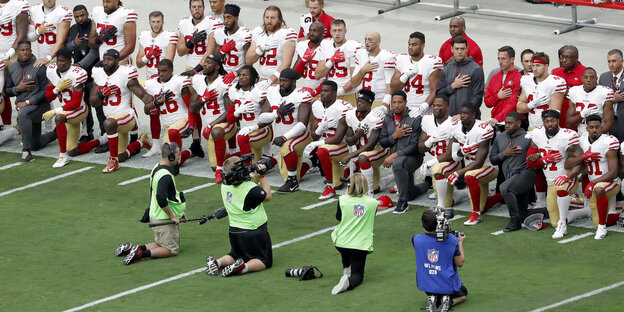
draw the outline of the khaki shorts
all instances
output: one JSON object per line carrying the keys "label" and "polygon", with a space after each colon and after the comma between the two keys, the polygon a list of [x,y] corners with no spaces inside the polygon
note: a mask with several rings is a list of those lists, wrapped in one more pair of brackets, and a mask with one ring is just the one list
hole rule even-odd
{"label": "khaki shorts", "polygon": [[[180,240],[179,231],[179,225],[172,224],[168,225],[157,226],[152,228],[154,232],[154,240],[157,244],[170,250],[173,255],[177,255],[179,251]],[[169,219],[162,219],[157,220],[150,220],[150,223],[156,224],[169,222]]]}

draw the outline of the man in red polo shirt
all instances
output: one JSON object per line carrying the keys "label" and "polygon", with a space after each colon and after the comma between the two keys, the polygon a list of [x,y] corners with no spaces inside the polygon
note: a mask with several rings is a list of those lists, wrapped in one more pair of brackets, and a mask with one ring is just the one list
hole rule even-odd
{"label": "man in red polo shirt", "polygon": [[332,38],[330,32],[330,24],[335,19],[324,12],[324,0],[309,0],[309,9],[310,13],[302,15],[300,21],[300,29],[298,37],[298,41],[308,39],[309,28],[312,23],[318,21],[322,23],[325,27],[325,33],[323,38]]}
{"label": "man in red polo shirt", "polygon": [[[578,49],[572,45],[565,45],[560,50],[561,53],[560,58],[561,67],[553,69],[551,73],[564,79],[566,82],[568,90],[574,86],[582,85],[582,73],[587,68],[579,62],[579,58]],[[553,109],[563,112],[567,112],[568,108],[569,100],[565,97],[562,104],[562,107],[550,107]],[[562,113],[560,119],[560,127],[564,128],[568,128],[565,113]]]}
{"label": "man in red polo shirt", "polygon": [[518,100],[518,96],[521,90],[520,81],[522,76],[515,67],[514,63],[515,59],[515,50],[509,46],[502,46],[498,51],[498,61],[501,70],[492,76],[487,87],[484,100],[486,106],[492,108],[491,115],[491,119],[487,122],[492,126],[496,123],[504,121],[507,114],[511,111],[515,111]]}
{"label": "man in red polo shirt", "polygon": [[468,42],[468,56],[472,56],[474,61],[480,66],[483,67],[483,58],[481,50],[477,43],[475,42],[465,34],[466,27],[465,24],[465,20],[461,17],[453,17],[450,21],[449,26],[449,30],[451,38],[444,42],[440,48],[439,55],[443,62],[445,66],[454,60],[451,42],[453,38],[459,36],[463,36]]}

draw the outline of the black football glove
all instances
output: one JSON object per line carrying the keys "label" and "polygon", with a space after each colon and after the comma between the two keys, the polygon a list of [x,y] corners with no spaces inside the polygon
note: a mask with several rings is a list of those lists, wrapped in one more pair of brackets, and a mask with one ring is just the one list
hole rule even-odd
{"label": "black football glove", "polygon": [[281,105],[280,107],[277,111],[278,115],[283,117],[294,112],[295,108],[295,104],[291,103],[287,103],[289,104]]}
{"label": "black football glove", "polygon": [[278,137],[274,138],[273,143],[275,145],[281,147],[284,143],[286,140],[287,139],[283,136]]}
{"label": "black football glove", "polygon": [[198,65],[193,68],[193,69],[186,71],[185,71],[180,74],[182,76],[191,77],[203,70],[203,66],[202,65]]}
{"label": "black football glove", "polygon": [[205,30],[201,30],[203,31],[195,31],[190,39],[185,42],[185,46],[190,50],[191,49],[198,43],[203,41],[207,39],[207,34]]}
{"label": "black football glove", "polygon": [[117,29],[114,25],[113,27],[103,30],[96,39],[96,41],[98,44],[102,44],[102,43],[107,41],[115,36],[117,32]]}
{"label": "black football glove", "polygon": [[166,102],[173,99],[173,93],[170,91],[166,91],[168,92],[162,92],[155,96],[153,102],[156,107],[160,106]]}

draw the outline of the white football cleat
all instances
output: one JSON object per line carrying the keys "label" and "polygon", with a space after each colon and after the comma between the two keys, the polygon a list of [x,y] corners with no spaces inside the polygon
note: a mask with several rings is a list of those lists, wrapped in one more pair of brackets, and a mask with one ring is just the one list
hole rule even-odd
{"label": "white football cleat", "polygon": [[567,234],[567,226],[565,220],[560,220],[554,233],[552,236],[553,239],[558,239],[563,238],[563,236]]}
{"label": "white football cleat", "polygon": [[53,168],[61,168],[68,164],[69,163],[69,159],[65,156],[61,155],[57,158],[57,161],[53,164]]}
{"label": "white football cleat", "polygon": [[331,292],[332,295],[335,295],[343,292],[347,290],[349,286],[349,276],[345,275],[343,275],[338,283],[333,288]]}
{"label": "white football cleat", "polygon": [[598,225],[598,226],[594,239],[599,240],[605,238],[607,234],[607,230],[606,225]]}
{"label": "white football cleat", "polygon": [[151,157],[157,155],[161,153],[160,148],[161,147],[156,144],[154,144],[149,151],[143,154],[142,157],[144,158]]}

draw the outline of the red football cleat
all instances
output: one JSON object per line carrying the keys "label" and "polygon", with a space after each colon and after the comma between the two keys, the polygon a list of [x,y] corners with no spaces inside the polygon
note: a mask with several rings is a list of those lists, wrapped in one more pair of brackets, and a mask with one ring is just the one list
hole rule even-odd
{"label": "red football cleat", "polygon": [[221,183],[223,182],[222,175],[223,170],[219,169],[217,169],[215,173],[215,183]]}
{"label": "red football cleat", "polygon": [[322,200],[332,198],[335,194],[336,193],[334,188],[328,184],[327,184],[323,192],[319,198],[317,199]]}
{"label": "red football cleat", "polygon": [[475,225],[483,220],[480,213],[478,212],[472,212],[468,220],[464,222],[464,225]]}

